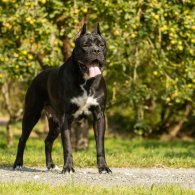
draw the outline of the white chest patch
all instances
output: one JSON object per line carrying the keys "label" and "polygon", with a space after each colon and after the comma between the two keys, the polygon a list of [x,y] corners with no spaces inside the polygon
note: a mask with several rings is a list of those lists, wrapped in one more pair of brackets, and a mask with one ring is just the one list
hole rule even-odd
{"label": "white chest patch", "polygon": [[77,118],[78,116],[83,114],[88,115],[91,113],[89,109],[92,106],[97,106],[98,104],[97,99],[92,96],[87,95],[87,91],[85,90],[83,85],[81,85],[81,90],[82,88],[83,94],[81,96],[75,97],[71,99],[71,103],[75,104],[79,107],[77,111],[73,114],[74,118]]}

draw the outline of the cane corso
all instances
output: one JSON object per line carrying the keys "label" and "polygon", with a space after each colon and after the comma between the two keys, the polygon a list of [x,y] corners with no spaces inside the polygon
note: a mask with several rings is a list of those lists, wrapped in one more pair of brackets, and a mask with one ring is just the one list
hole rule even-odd
{"label": "cane corso", "polygon": [[13,168],[21,168],[23,165],[23,155],[26,142],[35,124],[36,124],[40,117],[42,110],[45,110],[49,124],[49,133],[45,140],[45,145],[46,165],[48,169],[55,168],[55,165],[52,159],[51,153],[53,143],[60,133],[63,147],[64,165],[62,172],[74,172],[73,164],[72,151],[70,137],[70,130],[72,121],[75,120],[79,121],[86,117],[91,113],[93,116],[93,125],[95,137],[97,154],[97,162],[99,173],[111,173],[111,171],[106,164],[104,148],[105,121],[105,117],[104,113],[106,104],[106,98],[107,94],[105,81],[102,75],[103,65],[105,64],[106,50],[106,43],[100,32],[99,23],[94,33],[86,33],[86,24],[84,24],[77,39],[75,41],[75,47],[69,59],[60,67],[48,69],[43,71],[35,77],[27,91],[25,98],[24,113],[22,123],[22,134],[19,140],[17,155]]}

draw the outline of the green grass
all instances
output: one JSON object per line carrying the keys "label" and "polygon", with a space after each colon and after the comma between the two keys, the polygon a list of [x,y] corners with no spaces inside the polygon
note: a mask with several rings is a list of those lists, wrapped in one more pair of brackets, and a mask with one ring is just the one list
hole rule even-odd
{"label": "green grass", "polygon": [[[185,167],[183,168],[195,167],[195,142],[179,141],[171,141],[149,140],[138,138],[132,139],[128,137],[124,138],[120,137],[115,138],[108,135],[107,134],[105,142],[107,162],[110,167],[151,167],[155,166],[162,167],[164,166],[169,167]],[[165,195],[169,194],[180,195],[186,194],[190,195],[195,193],[192,189],[187,189],[174,185],[163,186],[157,185],[150,187],[115,187],[109,188],[97,186],[83,186],[75,185],[65,186],[67,185],[59,186],[50,186],[46,184],[36,184],[32,183],[18,184],[6,184],[0,183],[0,195],[9,194],[19,195],[28,194],[73,194],[107,194],[105,195],[114,194],[120,195],[131,194],[142,194],[147,195],[154,194],[156,195],[161,194]],[[43,136],[39,138],[30,137],[27,143],[24,158],[24,165],[30,167],[45,167],[44,138]],[[5,136],[5,129],[0,126],[0,166],[12,166],[15,158],[19,136],[18,130],[15,131],[16,135],[14,141],[14,145],[7,148]],[[85,150],[86,151],[73,152],[74,161],[75,167],[96,167],[96,158],[95,143],[92,132],[90,132],[90,140],[89,149]],[[54,143],[53,158],[57,165],[62,167],[63,163],[62,148],[60,138]]]}
{"label": "green grass", "polygon": [[[123,138],[119,137],[115,138],[106,136],[105,145],[107,162],[110,167],[165,167],[174,167],[178,168],[181,167],[186,168],[191,167],[195,167],[195,142],[179,141],[166,141],[154,140],[140,139]],[[24,156],[24,165],[34,167],[36,166],[43,167],[45,166],[44,141],[44,137],[36,138],[30,137],[27,143]],[[75,167],[96,167],[96,157],[95,142],[93,137],[93,133],[91,132],[90,140],[89,149],[83,151],[73,152],[74,163]],[[15,159],[16,151],[19,138],[17,134],[14,141],[14,145],[8,148],[6,144],[5,134],[5,130],[1,126],[0,131],[0,166],[11,166]],[[53,159],[57,165],[62,166],[63,164],[63,153],[60,138],[55,141],[53,151]]]}
{"label": "green grass", "polygon": [[45,195],[45,194],[60,195],[64,194],[69,195],[77,195],[90,194],[97,195],[95,194],[108,195],[186,195],[194,195],[195,191],[190,189],[186,189],[178,186],[163,186],[141,187],[119,187],[107,188],[96,186],[80,186],[76,185],[62,186],[53,186],[44,184],[40,184],[28,183],[26,184],[0,184],[0,194],[3,195],[27,195],[25,194],[32,195],[40,194]]}

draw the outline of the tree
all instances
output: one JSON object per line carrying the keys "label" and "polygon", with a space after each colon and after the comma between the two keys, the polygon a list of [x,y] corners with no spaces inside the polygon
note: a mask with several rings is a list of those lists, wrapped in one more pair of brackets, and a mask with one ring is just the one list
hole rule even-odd
{"label": "tree", "polygon": [[58,66],[65,60],[74,46],[74,39],[79,31],[82,23],[87,22],[88,27],[92,29],[99,21],[101,29],[107,41],[108,53],[107,65],[104,72],[107,82],[109,95],[108,110],[109,118],[114,119],[120,122],[119,128],[124,128],[142,135],[147,135],[151,133],[161,134],[165,132],[169,134],[177,127],[176,136],[182,128],[183,125],[188,118],[192,114],[194,107],[195,65],[194,57],[195,45],[195,25],[194,4],[192,0],[178,0],[170,1],[166,0],[160,1],[155,0],[147,1],[139,0],[127,1],[123,0],[111,1],[102,0],[98,1],[93,0],[85,2],[79,0],[71,1],[66,1],[58,0],[54,1],[40,0],[35,1],[29,0],[24,1],[8,0],[3,0],[0,4],[0,33],[1,37],[0,42],[2,47],[0,49],[0,79],[3,84],[7,78],[30,82],[32,79],[40,70],[49,66]]}

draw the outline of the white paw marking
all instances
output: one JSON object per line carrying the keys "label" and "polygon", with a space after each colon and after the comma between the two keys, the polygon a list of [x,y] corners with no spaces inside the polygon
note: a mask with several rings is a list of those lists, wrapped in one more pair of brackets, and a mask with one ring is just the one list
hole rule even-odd
{"label": "white paw marking", "polygon": [[16,170],[22,170],[22,166],[17,165],[15,169]]}

